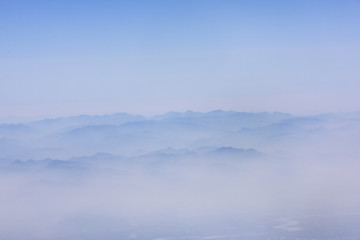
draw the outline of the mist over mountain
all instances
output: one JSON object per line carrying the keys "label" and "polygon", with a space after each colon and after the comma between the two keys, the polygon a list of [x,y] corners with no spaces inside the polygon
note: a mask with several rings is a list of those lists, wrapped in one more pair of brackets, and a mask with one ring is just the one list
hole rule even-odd
{"label": "mist over mountain", "polygon": [[249,113],[219,110],[205,113],[197,112],[175,112],[149,117],[123,113],[100,116],[78,116],[0,125],[0,180],[3,184],[0,190],[0,236],[6,239],[160,239],[355,239],[360,235],[358,227],[360,223],[360,191],[355,183],[360,182],[359,171],[360,113],[321,114],[310,116],[297,116],[284,113]]}
{"label": "mist over mountain", "polygon": [[[103,152],[125,155],[143,153],[169,147],[179,148],[200,147],[220,135],[229,132],[238,131],[244,128],[255,128],[264,127],[292,117],[288,114],[276,113],[242,113],[218,110],[206,113],[193,112],[177,113],[173,112],[148,118],[123,113],[101,116],[89,116],[83,115],[75,117],[42,120],[33,122],[27,122],[19,124],[0,124],[0,132],[2,141],[17,143],[21,144],[22,151],[3,151],[3,156],[11,158],[15,157],[21,159],[54,157],[67,158],[72,156],[87,155]],[[224,146],[220,142],[214,146]],[[235,143],[235,147],[244,147]],[[27,152],[22,157],[21,152]]]}
{"label": "mist over mountain", "polygon": [[301,0],[288,1],[194,0],[116,0],[0,0],[0,240],[360,240],[360,111],[360,0],[323,1]]}

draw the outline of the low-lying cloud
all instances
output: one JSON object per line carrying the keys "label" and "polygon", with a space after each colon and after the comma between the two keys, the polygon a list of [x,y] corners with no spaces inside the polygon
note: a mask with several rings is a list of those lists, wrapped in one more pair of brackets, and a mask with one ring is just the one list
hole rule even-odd
{"label": "low-lying cloud", "polygon": [[215,111],[208,113],[175,113],[149,118],[124,114],[100,117],[85,116],[23,123],[0,125],[2,148],[0,176],[0,235],[5,239],[264,239],[313,239],[356,239],[360,233],[356,227],[360,222],[360,192],[358,188],[360,166],[359,161],[360,152],[356,146],[359,141],[360,114],[334,114],[300,117],[277,113],[261,113],[257,114]]}

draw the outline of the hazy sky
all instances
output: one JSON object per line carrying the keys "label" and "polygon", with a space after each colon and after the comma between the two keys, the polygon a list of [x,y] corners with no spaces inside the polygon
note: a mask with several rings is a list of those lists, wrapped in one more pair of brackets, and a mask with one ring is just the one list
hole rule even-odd
{"label": "hazy sky", "polygon": [[30,1],[0,0],[0,117],[11,116],[53,116],[86,113],[91,114],[100,114],[125,111],[132,113],[149,114],[184,110],[207,111],[217,109],[244,111],[279,111],[297,113],[360,111],[360,0],[318,1],[314,0],[288,1],[169,0],[119,1],[82,0],[74,1]]}

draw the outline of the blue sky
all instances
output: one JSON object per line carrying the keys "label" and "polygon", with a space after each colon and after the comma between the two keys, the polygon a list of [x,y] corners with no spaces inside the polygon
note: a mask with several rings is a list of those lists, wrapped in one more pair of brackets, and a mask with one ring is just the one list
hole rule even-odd
{"label": "blue sky", "polygon": [[0,5],[0,117],[11,116],[60,116],[86,113],[91,114],[100,114],[125,111],[130,113],[153,114],[171,111],[208,111],[216,109],[243,111],[279,111],[297,113],[360,111],[360,1],[229,1],[225,0],[109,1],[11,1],[1,0]]}

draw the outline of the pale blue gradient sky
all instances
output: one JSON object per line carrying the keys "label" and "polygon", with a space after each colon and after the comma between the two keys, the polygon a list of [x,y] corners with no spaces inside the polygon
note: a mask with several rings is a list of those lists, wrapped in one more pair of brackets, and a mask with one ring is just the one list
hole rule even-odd
{"label": "pale blue gradient sky", "polygon": [[208,0],[102,1],[98,0],[58,1],[31,1],[1,0],[0,6],[0,116],[60,116],[86,113],[95,114],[122,112],[149,114],[186,110],[207,111],[218,109],[242,111],[279,111],[295,113],[339,112],[360,110],[360,0],[326,1],[246,1]]}

